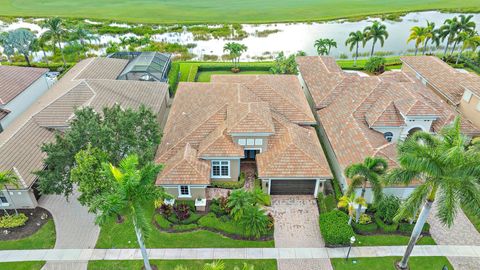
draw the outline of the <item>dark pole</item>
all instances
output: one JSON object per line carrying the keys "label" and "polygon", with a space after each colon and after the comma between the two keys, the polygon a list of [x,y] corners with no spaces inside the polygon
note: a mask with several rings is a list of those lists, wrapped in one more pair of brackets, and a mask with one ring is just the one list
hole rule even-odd
{"label": "dark pole", "polygon": [[351,242],[347,253],[347,255],[345,261],[348,261],[349,255],[352,247],[352,243]]}

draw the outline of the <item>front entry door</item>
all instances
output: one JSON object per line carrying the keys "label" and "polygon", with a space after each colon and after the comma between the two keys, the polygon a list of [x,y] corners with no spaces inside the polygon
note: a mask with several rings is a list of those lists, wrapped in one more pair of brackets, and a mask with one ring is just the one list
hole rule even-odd
{"label": "front entry door", "polygon": [[260,150],[244,150],[244,156],[245,156],[244,160],[255,160],[257,154],[260,153]]}

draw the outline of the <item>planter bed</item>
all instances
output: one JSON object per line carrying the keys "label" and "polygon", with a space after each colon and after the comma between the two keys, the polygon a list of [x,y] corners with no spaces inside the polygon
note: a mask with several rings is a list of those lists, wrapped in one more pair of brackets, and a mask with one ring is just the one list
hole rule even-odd
{"label": "planter bed", "polygon": [[[24,225],[16,228],[0,229],[2,233],[0,234],[0,241],[11,240],[16,240],[25,238],[34,234],[38,231],[51,219],[51,215],[48,211],[40,207],[33,209],[24,209],[18,210],[18,214],[22,213],[26,215],[28,219]],[[15,215],[15,212],[13,210],[9,210],[9,215]],[[8,234],[3,233],[7,229]]]}

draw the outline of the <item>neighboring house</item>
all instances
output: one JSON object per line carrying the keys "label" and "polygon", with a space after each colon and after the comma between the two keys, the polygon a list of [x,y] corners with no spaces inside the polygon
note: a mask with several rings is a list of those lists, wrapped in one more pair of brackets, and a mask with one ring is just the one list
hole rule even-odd
{"label": "neighboring house", "polygon": [[[436,132],[446,125],[451,123],[457,114],[455,110],[421,82],[409,73],[401,72],[387,72],[379,76],[363,77],[350,73],[343,72],[336,63],[334,58],[328,57],[297,57],[301,80],[313,98],[320,123],[320,133],[333,167],[334,173],[344,189],[348,186],[350,180],[345,177],[344,172],[345,168],[354,163],[361,163],[366,157],[373,156],[382,157],[386,159],[390,167],[398,166],[396,156],[396,141],[404,139],[416,131]],[[386,187],[384,192],[404,198],[410,194],[414,187],[415,183],[411,186]],[[480,130],[466,119],[462,119],[462,131],[471,136],[480,135]],[[371,190],[368,188],[366,198],[371,200]]]}
{"label": "neighboring house", "polygon": [[54,79],[49,78],[47,74],[49,70],[42,68],[21,67],[11,66],[0,66],[0,132],[6,128],[15,118],[21,114],[28,108],[41,96],[49,89],[54,82]]}
{"label": "neighboring house", "polygon": [[153,82],[116,80],[118,76],[128,63],[127,60],[103,58],[90,58],[80,62],[69,71],[46,93],[41,97],[11,124],[0,136],[0,170],[11,170],[19,177],[19,187],[10,187],[10,196],[5,196],[5,191],[0,191],[0,201],[3,208],[12,208],[11,198],[17,208],[34,208],[40,195],[36,186],[37,176],[32,172],[42,170],[45,155],[41,150],[42,144],[53,140],[55,133],[67,129],[74,112],[75,108],[89,106],[100,112],[104,107],[119,104],[125,108],[137,108],[143,104],[152,109],[157,116],[160,123],[165,118],[168,95],[168,87],[167,83]]}
{"label": "neighboring house", "polygon": [[178,198],[206,199],[206,188],[216,181],[238,181],[243,165],[254,163],[257,176],[261,180],[263,190],[270,194],[308,194],[315,195],[322,190],[323,182],[332,177],[328,164],[315,131],[311,125],[315,125],[316,121],[304,95],[296,76],[288,75],[258,75],[224,76],[214,75],[209,83],[180,83],[164,131],[162,142],[157,152],[156,162],[164,164],[164,169],[157,178],[156,184],[165,187],[166,191]]}
{"label": "neighboring house", "polygon": [[480,76],[469,72],[459,71],[453,68],[449,65],[438,58],[433,56],[406,56],[401,58],[403,63],[402,67],[402,71],[408,74],[412,77],[415,77],[425,85],[431,89],[447,102],[452,105],[465,117],[475,124],[477,128],[480,128]]}

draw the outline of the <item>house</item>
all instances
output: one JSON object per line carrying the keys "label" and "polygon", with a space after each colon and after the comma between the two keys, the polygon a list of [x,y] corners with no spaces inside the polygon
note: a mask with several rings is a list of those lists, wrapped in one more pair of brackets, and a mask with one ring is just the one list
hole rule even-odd
{"label": "house", "polygon": [[55,80],[47,76],[49,69],[39,68],[8,66],[0,66],[0,132],[8,126],[15,118],[21,114],[28,108],[42,95],[51,87]]}
{"label": "house", "polygon": [[164,170],[157,176],[156,184],[163,187],[178,199],[206,199],[206,188],[216,181],[238,181],[242,168],[254,163],[257,176],[261,180],[263,190],[269,194],[310,194],[316,196],[323,186],[323,182],[332,177],[328,164],[315,131],[311,125],[315,125],[316,121],[306,100],[296,76],[288,75],[244,75],[240,76],[226,75],[213,75],[210,83],[180,83],[178,87],[164,131],[164,135],[156,156],[156,162],[165,165]]}
{"label": "house", "polygon": [[36,184],[37,178],[34,172],[42,169],[45,155],[41,150],[42,144],[53,140],[56,132],[61,132],[69,127],[69,122],[73,115],[75,108],[89,106],[100,112],[104,107],[118,104],[126,108],[137,108],[143,104],[153,110],[158,116],[160,126],[166,117],[166,110],[168,98],[168,84],[156,82],[117,80],[118,76],[128,63],[128,60],[103,58],[90,58],[80,62],[68,71],[57,83],[11,123],[0,135],[0,171],[11,170],[19,177],[19,187],[9,187],[9,194],[4,190],[0,191],[1,208],[32,208],[37,206],[37,200],[40,195]]}
{"label": "house", "polygon": [[466,118],[470,120],[477,128],[480,128],[480,77],[470,72],[460,71],[455,69],[435,56],[406,56],[401,58],[402,64],[402,71],[419,80],[443,99],[450,104]]}
{"label": "house", "polygon": [[[437,132],[446,125],[450,124],[458,114],[453,107],[441,98],[421,81],[408,72],[398,71],[386,72],[379,76],[360,76],[342,71],[333,58],[329,57],[297,57],[300,73],[300,79],[303,85],[312,96],[320,123],[320,135],[332,164],[332,168],[336,177],[340,182],[345,191],[351,181],[344,176],[344,169],[352,163],[361,163],[366,157],[373,156],[385,158],[390,167],[398,166],[396,155],[396,142],[405,138],[417,131]],[[412,186],[391,186],[385,188],[385,192],[403,198],[409,195],[415,187],[414,182]],[[462,131],[471,136],[480,135],[480,130],[467,119],[462,119]],[[371,190],[367,189],[366,197],[369,201],[372,197]]]}

